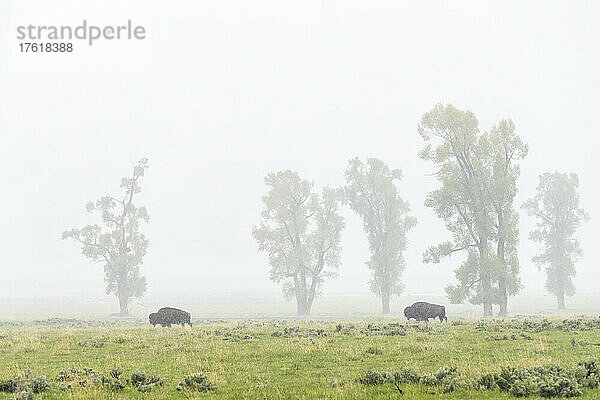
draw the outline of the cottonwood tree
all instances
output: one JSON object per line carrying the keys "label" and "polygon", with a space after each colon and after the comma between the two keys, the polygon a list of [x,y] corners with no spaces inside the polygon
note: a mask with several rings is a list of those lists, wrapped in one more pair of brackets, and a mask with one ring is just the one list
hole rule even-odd
{"label": "cottonwood tree", "polygon": [[487,133],[482,136],[479,141],[478,151],[483,159],[487,156],[486,166],[491,169],[487,192],[489,196],[490,211],[493,216],[493,239],[496,244],[496,255],[499,266],[497,277],[499,312],[499,317],[508,317],[508,297],[516,294],[522,286],[520,282],[518,253],[519,215],[515,208],[514,201],[517,191],[517,181],[520,175],[520,169],[519,162],[528,154],[528,147],[515,132],[515,126],[512,120],[502,120]]}
{"label": "cottonwood tree", "polygon": [[485,161],[478,153],[478,138],[479,132],[478,121],[472,112],[460,110],[451,105],[438,104],[430,111],[424,114],[418,128],[418,132],[426,143],[425,148],[419,153],[421,158],[432,163],[435,169],[433,174],[440,183],[440,188],[429,193],[425,201],[426,206],[432,208],[438,217],[443,220],[453,239],[428,249],[423,254],[423,262],[439,262],[440,258],[461,251],[467,252],[467,259],[455,272],[459,284],[455,286],[450,285],[446,289],[449,299],[454,302],[461,302],[467,299],[474,304],[482,304],[485,318],[492,316],[492,304],[498,293],[494,286],[493,278],[499,267],[490,253],[490,243],[493,226],[493,219],[489,208],[488,183],[491,178],[489,168],[486,168]]}
{"label": "cottonwood tree", "polygon": [[487,133],[480,134],[476,117],[471,112],[459,110],[452,106],[437,105],[433,110],[425,114],[419,126],[419,132],[427,144],[420,155],[424,160],[432,162],[436,169],[434,175],[442,186],[428,195],[425,204],[433,209],[440,218],[444,220],[453,240],[430,248],[424,254],[424,262],[439,262],[441,258],[456,252],[467,252],[467,258],[455,272],[459,284],[447,286],[446,290],[450,301],[459,303],[468,300],[474,304],[483,304],[484,316],[492,316],[492,304],[499,304],[499,316],[506,317],[508,298],[521,290],[517,249],[519,216],[515,209],[514,204],[520,172],[519,162],[527,155],[528,149],[515,132],[514,123],[510,120],[502,120]]}
{"label": "cottonwood tree", "polygon": [[98,214],[101,220],[100,224],[88,225],[80,229],[74,229],[63,232],[62,239],[73,239],[80,243],[83,255],[94,262],[104,263],[104,269],[107,294],[113,294],[118,298],[121,316],[129,315],[129,303],[131,299],[141,297],[146,290],[146,279],[140,273],[140,268],[149,243],[144,234],[140,232],[140,223],[149,221],[149,216],[144,206],[136,206],[134,202],[135,196],[141,192],[140,181],[148,166],[148,159],[141,159],[134,168],[131,176],[122,178],[121,183],[122,192],[121,196],[115,197],[109,195],[101,197],[95,202],[87,202],[86,207],[88,212]]}
{"label": "cottonwood tree", "polygon": [[268,253],[269,259],[271,280],[277,283],[283,282],[283,291],[285,298],[296,298],[298,315],[308,315],[321,286],[325,279],[335,277],[340,264],[341,247],[340,242],[344,221],[338,210],[343,201],[343,190],[324,188],[321,194],[313,193],[313,183],[303,179],[294,171],[287,170],[269,174],[264,180],[270,191],[262,198],[264,206],[259,225],[252,229],[253,238],[257,241],[259,250]]}
{"label": "cottonwood tree", "polygon": [[396,184],[400,180],[402,175],[399,169],[391,170],[383,161],[370,157],[365,164],[357,158],[349,160],[347,171],[345,171],[346,184],[345,188],[346,198],[352,210],[356,212],[363,220],[363,228],[368,238],[370,253],[370,258],[366,263],[371,271],[370,290],[380,297],[382,302],[382,310],[385,315],[390,313],[390,296],[401,294],[403,287],[400,278],[405,266],[404,252],[407,246],[407,232],[416,225],[416,218],[410,216],[410,205],[400,197]]}
{"label": "cottonwood tree", "polygon": [[579,205],[579,196],[577,192],[579,181],[577,175],[573,173],[568,174],[555,172],[540,174],[535,196],[524,203],[523,207],[529,214],[537,219],[536,228],[530,232],[530,239],[541,244],[542,252],[532,258],[539,269],[544,268],[547,275],[546,288],[548,292],[556,296],[558,309],[565,309],[565,296],[572,296],[575,292],[575,288],[571,278],[576,274],[575,263],[583,254],[579,243],[574,237],[576,231],[582,222],[589,220],[589,216]]}

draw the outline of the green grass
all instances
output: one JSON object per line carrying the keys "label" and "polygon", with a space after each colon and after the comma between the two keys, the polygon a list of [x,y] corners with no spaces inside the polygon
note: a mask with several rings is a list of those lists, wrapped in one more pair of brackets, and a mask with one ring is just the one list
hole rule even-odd
{"label": "green grass", "polygon": [[[570,326],[563,324],[562,319],[550,319],[550,325],[543,325],[538,318],[531,326],[524,326],[521,321],[479,324],[475,321],[451,324],[396,324],[392,319],[358,321],[274,321],[212,322],[195,323],[194,327],[152,328],[142,323],[60,321],[13,323],[0,324],[0,379],[12,378],[28,368],[35,375],[44,375],[53,383],[62,368],[87,367],[107,376],[110,369],[120,368],[125,378],[137,370],[159,375],[166,381],[164,387],[155,387],[151,393],[141,393],[129,386],[121,392],[113,392],[99,385],[60,391],[55,387],[38,398],[72,398],[91,399],[154,398],[295,399],[396,399],[401,398],[393,385],[366,386],[355,382],[367,369],[393,371],[400,366],[412,367],[420,373],[434,372],[441,366],[457,366],[465,377],[473,378],[483,373],[500,371],[501,366],[521,367],[556,364],[570,366],[587,359],[600,358],[600,320],[581,320]],[[513,397],[498,391],[458,391],[448,394],[437,394],[432,387],[402,384],[401,388],[409,399],[449,398],[500,399]],[[206,393],[177,392],[176,387],[183,376],[202,371],[217,387],[217,391]],[[600,398],[600,389],[585,389],[582,399]],[[3,394],[1,398],[12,398],[13,395]],[[585,322],[595,324],[586,328]]]}

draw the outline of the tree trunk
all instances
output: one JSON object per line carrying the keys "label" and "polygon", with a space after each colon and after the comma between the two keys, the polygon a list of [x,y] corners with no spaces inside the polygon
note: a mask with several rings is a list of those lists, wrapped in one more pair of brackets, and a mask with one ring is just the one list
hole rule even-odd
{"label": "tree trunk", "polygon": [[503,277],[499,279],[499,292],[500,297],[499,302],[499,309],[498,316],[504,318],[508,317],[507,316],[507,296],[506,281],[505,277]]}
{"label": "tree trunk", "polygon": [[[508,296],[507,291],[507,276],[508,272],[505,257],[505,239],[503,235],[500,235],[498,239],[497,251],[497,255],[500,261],[502,268],[501,275],[498,280],[499,296],[499,311],[498,316],[503,318],[507,318],[507,300]],[[504,219],[503,212],[499,210],[498,215],[498,231],[504,229]]]}
{"label": "tree trunk", "polygon": [[483,299],[482,303],[483,303],[484,318],[493,317],[493,313],[492,302],[490,297],[491,287],[491,280],[490,275],[488,271],[483,271],[482,276],[482,286],[483,296],[482,294]]}
{"label": "tree trunk", "polygon": [[480,255],[480,273],[481,279],[482,301],[484,314],[484,318],[493,317],[493,311],[491,297],[491,278],[489,269],[488,250],[487,243],[487,239],[484,235],[484,238],[480,237],[480,243],[478,247]]}
{"label": "tree trunk", "polygon": [[559,310],[564,310],[566,309],[565,304],[564,291],[560,290],[558,294],[556,295],[557,301],[557,305]]}
{"label": "tree trunk", "polygon": [[305,298],[302,298],[301,296],[297,298],[297,315],[301,316],[305,316],[310,314],[310,307],[308,303]]}
{"label": "tree trunk", "polygon": [[319,275],[323,269],[324,263],[324,253],[320,252],[319,261],[317,265],[316,270],[313,275],[309,289],[307,300],[307,315],[310,314],[311,308],[312,310],[312,305],[316,296],[316,292],[319,279],[318,280]]}
{"label": "tree trunk", "polygon": [[119,300],[120,312],[119,314],[122,316],[129,316],[128,306],[128,302],[129,298],[128,294],[123,290],[124,291],[119,291],[118,300]]}
{"label": "tree trunk", "polygon": [[117,293],[118,291],[118,298],[120,309],[119,316],[129,316],[128,304],[129,300],[129,291],[127,285],[127,275],[121,272],[119,275],[118,282]]}
{"label": "tree trunk", "polygon": [[390,291],[388,287],[387,287],[385,283],[383,283],[381,289],[382,312],[385,316],[390,314]]}
{"label": "tree trunk", "polygon": [[498,241],[498,249],[497,254],[499,258],[500,262],[502,266],[502,271],[500,277],[498,278],[499,300],[499,310],[498,315],[499,317],[506,318],[508,314],[507,309],[508,296],[507,291],[507,277],[508,273],[505,259],[504,244],[504,239]]}
{"label": "tree trunk", "polygon": [[558,310],[566,310],[565,303],[565,275],[564,270],[558,266],[556,275],[557,275],[556,279],[557,291],[556,290],[557,306]]}
{"label": "tree trunk", "polygon": [[295,284],[297,303],[297,315],[302,316],[309,315],[310,311],[310,306],[309,306],[307,289],[306,274],[304,270],[300,270],[300,277],[296,280]]}
{"label": "tree trunk", "polygon": [[389,293],[386,293],[382,294],[382,313],[385,315],[389,315],[390,313],[390,298]]}
{"label": "tree trunk", "polygon": [[489,318],[493,317],[493,311],[492,304],[488,299],[484,300],[483,305],[484,318]]}

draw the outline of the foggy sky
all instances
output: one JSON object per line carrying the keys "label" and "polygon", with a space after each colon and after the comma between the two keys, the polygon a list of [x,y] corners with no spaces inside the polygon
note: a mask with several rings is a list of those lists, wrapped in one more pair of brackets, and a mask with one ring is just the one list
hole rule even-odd
{"label": "foggy sky", "polygon": [[[399,192],[411,205],[419,224],[410,232],[404,281],[407,294],[442,293],[463,257],[456,255],[438,265],[422,265],[422,250],[449,238],[442,222],[423,204],[426,194],[437,186],[430,167],[416,155],[423,144],[415,129],[422,115],[440,101],[475,112],[484,131],[502,118],[513,118],[519,135],[531,148],[522,166],[517,206],[534,193],[538,175],[547,171],[575,172],[579,175],[581,204],[592,218],[578,233],[584,253],[574,281],[579,294],[597,294],[600,273],[594,247],[600,232],[598,173],[600,168],[597,117],[600,103],[598,2],[565,2],[361,2],[324,0],[295,2],[111,2],[3,2],[0,21],[0,297],[71,294],[103,295],[103,268],[84,259],[76,242],[60,240],[61,231],[99,221],[85,210],[84,203],[109,193],[118,193],[120,180],[142,156],[151,160],[138,203],[147,206],[152,221],[143,228],[151,243],[142,270],[148,281],[148,296],[171,294],[190,296],[276,292],[281,288],[268,280],[267,255],[258,253],[250,227],[258,222],[266,173],[290,168],[317,185],[341,186],[348,158],[378,157],[404,173]],[[20,54],[15,27],[28,24],[77,25],[84,19],[99,25],[125,23],[128,19],[147,28],[145,41],[76,43],[73,54]],[[326,283],[324,293],[360,293],[368,291],[368,248],[359,218],[346,209],[342,265],[337,279]],[[524,293],[543,293],[545,277],[530,261],[538,247],[527,239],[534,222],[521,211],[520,256]]]}

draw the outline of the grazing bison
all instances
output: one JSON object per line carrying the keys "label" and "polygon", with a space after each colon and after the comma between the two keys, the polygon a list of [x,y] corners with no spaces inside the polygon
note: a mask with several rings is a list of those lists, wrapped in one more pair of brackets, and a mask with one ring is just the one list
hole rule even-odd
{"label": "grazing bison", "polygon": [[168,307],[163,307],[156,312],[149,315],[149,321],[152,326],[158,325],[170,327],[172,325],[181,324],[183,327],[186,323],[192,326],[190,313],[176,308]]}
{"label": "grazing bison", "polygon": [[416,302],[410,306],[405,308],[404,313],[405,317],[409,320],[413,318],[418,321],[423,321],[427,322],[431,318],[435,319],[436,317],[440,319],[440,321],[447,321],[445,307],[440,305],[423,302]]}

